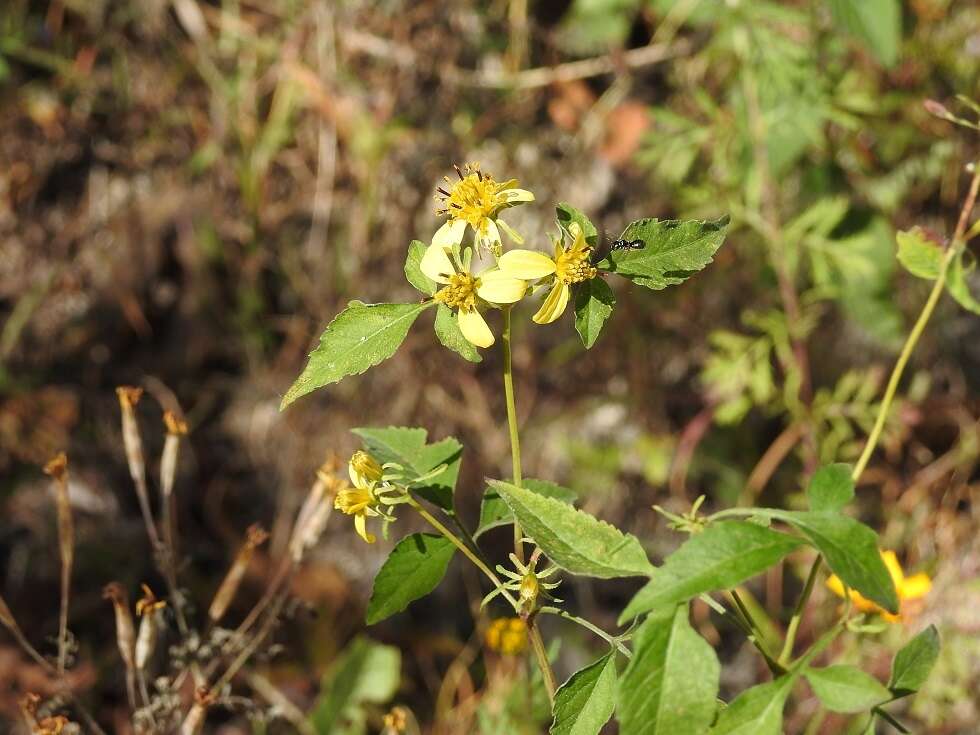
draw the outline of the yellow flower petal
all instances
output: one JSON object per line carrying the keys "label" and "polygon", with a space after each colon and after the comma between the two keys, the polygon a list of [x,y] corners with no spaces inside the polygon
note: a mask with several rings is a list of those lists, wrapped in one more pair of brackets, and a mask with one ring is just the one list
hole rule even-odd
{"label": "yellow flower petal", "polygon": [[468,310],[460,309],[458,315],[458,323],[463,336],[471,343],[478,347],[485,348],[491,346],[494,342],[494,336],[486,322],[482,316],[476,309]]}
{"label": "yellow flower petal", "polygon": [[881,558],[887,569],[896,587],[900,587],[904,579],[904,574],[900,564],[894,551],[889,550],[880,552]]}
{"label": "yellow flower petal", "polygon": [[837,596],[843,598],[844,596],[844,587],[842,581],[835,575],[831,575],[826,581],[826,587]]}
{"label": "yellow flower petal", "polygon": [[487,218],[481,222],[481,226],[477,230],[475,240],[475,244],[478,250],[482,248],[489,250],[493,250],[495,245],[501,244],[501,237],[496,224],[492,219]]}
{"label": "yellow flower petal", "polygon": [[527,190],[516,188],[511,188],[500,191],[498,195],[504,201],[509,204],[520,202],[531,202],[535,200],[533,193]]}
{"label": "yellow flower petal", "polygon": [[366,516],[363,514],[356,514],[354,521],[355,529],[358,535],[367,543],[372,544],[376,542],[376,537],[372,534],[367,532],[366,527]]}
{"label": "yellow flower petal", "polygon": [[923,597],[929,593],[932,583],[927,574],[919,573],[906,578],[899,587],[898,592],[901,599],[915,599]]}
{"label": "yellow flower petal", "polygon": [[588,244],[584,233],[581,227],[577,222],[573,222],[570,226],[569,231],[573,238],[573,242],[569,250],[571,252],[584,250],[588,248]]}
{"label": "yellow flower petal", "polygon": [[524,296],[526,289],[526,282],[498,269],[493,269],[480,274],[479,279],[480,284],[477,289],[477,294],[486,301],[498,304],[510,304],[518,301]]}
{"label": "yellow flower petal", "polygon": [[451,247],[459,244],[462,240],[465,233],[466,221],[461,219],[457,219],[447,221],[437,230],[432,239],[432,245],[439,245],[445,247]]}
{"label": "yellow flower petal", "polygon": [[455,269],[449,257],[450,248],[442,245],[432,244],[426,250],[420,262],[419,267],[423,274],[438,283],[449,283],[449,277],[455,273]]}
{"label": "yellow flower petal", "polygon": [[541,308],[538,311],[532,318],[535,323],[542,324],[547,324],[552,322],[559,318],[565,309],[569,298],[570,288],[565,284],[560,282],[556,282],[542,304]]}
{"label": "yellow flower petal", "polygon": [[555,261],[543,253],[529,250],[515,249],[504,253],[498,261],[499,269],[514,277],[529,280],[536,280],[555,273],[557,267]]}

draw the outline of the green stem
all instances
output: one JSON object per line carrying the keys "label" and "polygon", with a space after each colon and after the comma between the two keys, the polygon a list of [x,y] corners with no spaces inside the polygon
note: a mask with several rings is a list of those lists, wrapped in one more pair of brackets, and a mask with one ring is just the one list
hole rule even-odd
{"label": "green stem", "polygon": [[632,657],[632,652],[622,643],[625,638],[612,636],[586,619],[578,617],[556,607],[547,606],[539,608],[538,612],[542,614],[548,614],[557,616],[576,623],[585,628],[615,647],[628,659]]}
{"label": "green stem", "polygon": [[557,688],[553,672],[551,668],[543,642],[533,617],[526,621],[528,628],[529,638],[540,670],[552,710],[554,708],[555,694]]}
{"label": "green stem", "polygon": [[821,565],[822,557],[818,555],[811,567],[801,595],[798,600],[788,626],[785,642],[778,659],[778,663],[785,666],[791,658],[796,636],[803,612],[811,594]]}
{"label": "green stem", "polygon": [[514,598],[503,586],[499,578],[466,544],[443,524],[418,503],[415,499],[409,496],[408,502],[420,515],[425,520],[451,542],[479,569],[485,574],[495,587],[499,589],[502,596],[511,604],[515,611],[519,610],[518,603]]}
{"label": "green stem", "polygon": [[[511,307],[504,307],[503,312],[502,346],[503,356],[503,377],[512,459],[512,478],[515,485],[522,487],[522,474],[520,444],[513,379],[512,364],[512,350]],[[523,546],[521,542],[523,535],[519,522],[515,518],[514,527],[514,551],[520,561],[524,562]]]}

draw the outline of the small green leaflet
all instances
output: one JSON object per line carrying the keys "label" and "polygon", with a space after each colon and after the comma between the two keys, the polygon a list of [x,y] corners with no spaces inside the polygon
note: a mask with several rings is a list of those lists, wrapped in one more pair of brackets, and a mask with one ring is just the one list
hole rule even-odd
{"label": "small green leaflet", "polygon": [[623,240],[642,240],[645,246],[639,249],[613,250],[596,266],[601,270],[612,272],[625,277],[640,285],[657,290],[681,283],[711,262],[715,253],[723,243],[729,219],[727,216],[715,221],[689,221],[646,219],[636,221],[628,226],[621,236]]}
{"label": "small green leaflet", "polygon": [[376,576],[366,615],[367,624],[372,625],[405,609],[409,603],[426,595],[434,589],[442,579],[456,549],[451,541],[440,535],[415,533],[401,539],[390,554]]}
{"label": "small green leaflet", "polygon": [[888,687],[896,698],[908,696],[919,690],[926,680],[939,655],[940,643],[938,631],[934,625],[930,625],[916,636],[897,653],[894,659]]}
{"label": "small green leaflet", "polygon": [[321,336],[319,345],[310,355],[306,367],[282,399],[280,411],[298,398],[326,385],[337,382],[347,376],[362,373],[393,355],[404,340],[410,328],[421,312],[432,303],[408,304],[365,304],[359,301],[353,301],[329,324]]}
{"label": "small green leaflet", "polygon": [[412,488],[422,497],[449,511],[453,510],[453,495],[461,461],[462,445],[452,436],[432,444],[427,444],[427,431],[421,428],[388,427],[384,428],[356,428],[351,431],[363,439],[366,449],[381,463],[393,462],[402,466],[410,475],[420,477],[442,464],[447,464],[446,469],[438,475],[426,481],[425,486]]}
{"label": "small green leaflet", "polygon": [[440,303],[437,307],[434,328],[436,335],[441,344],[471,362],[478,363],[483,360],[478,349],[464,337],[459,327],[457,318],[453,314],[452,310]]}
{"label": "small green leaflet", "polygon": [[814,692],[828,710],[841,713],[854,713],[869,711],[877,705],[891,699],[892,695],[878,680],[856,667],[849,665],[836,665],[823,668],[811,668],[804,671],[804,675],[809,682]]}
{"label": "small green leaflet", "polygon": [[[487,488],[483,496],[478,527],[474,534],[475,539],[488,530],[513,523],[514,517],[507,505],[494,488]],[[571,506],[577,498],[577,492],[551,482],[537,479],[525,478],[522,482],[522,487],[545,497],[554,498]]]}
{"label": "small green leaflet", "polygon": [[615,302],[615,296],[611,288],[601,277],[597,276],[573,287],[575,310],[575,326],[586,349],[591,348],[597,339],[605,322],[612,313]]}
{"label": "small green leaflet", "polygon": [[338,660],[323,677],[321,683],[321,692],[314,706],[311,717],[313,725],[318,735],[329,735],[349,732],[347,725],[363,725],[367,717],[361,706],[368,703],[376,705],[384,704],[394,696],[399,684],[401,659],[399,650],[393,646],[382,645],[360,636],[350,644]]}
{"label": "small green leaflet", "polygon": [[501,496],[520,523],[526,535],[532,538],[552,562],[570,573],[601,578],[611,578],[649,575],[652,568],[640,543],[634,536],[623,533],[614,527],[562,502],[499,480],[489,480],[489,486]]}
{"label": "small green leaflet", "polygon": [[580,211],[568,203],[562,202],[556,206],[557,221],[559,225],[565,232],[570,234],[569,226],[573,223],[578,223],[581,228],[587,243],[593,247],[597,246],[598,240],[598,232],[592,221]]}
{"label": "small green leaflet", "polygon": [[615,652],[611,652],[572,675],[556,692],[554,706],[554,719],[549,731],[550,735],[597,735],[612,715],[615,706],[617,679]]}
{"label": "small green leaflet", "polygon": [[720,665],[713,649],[689,624],[687,605],[680,605],[674,610],[667,610],[648,617],[634,635],[634,653],[620,683],[617,713],[622,732],[631,735],[702,735],[715,717],[720,671]]}
{"label": "small green leaflet", "polygon": [[437,289],[437,284],[420,270],[420,262],[426,251],[427,246],[419,240],[413,240],[410,244],[407,255],[404,270],[407,279],[411,285],[424,294],[430,296],[434,295]]}
{"label": "small green leaflet", "polygon": [[902,38],[901,13],[900,0],[830,0],[830,8],[835,21],[843,31],[859,38],[864,42],[875,57],[886,67],[891,67],[897,62]]}
{"label": "small green leaflet", "polygon": [[929,280],[934,280],[940,276],[944,254],[938,244],[928,239],[923,230],[917,226],[907,231],[899,231],[896,236],[898,248],[897,255],[899,261],[908,272],[917,277]]}
{"label": "small green leaflet", "polygon": [[851,466],[843,463],[836,463],[818,469],[812,478],[807,489],[807,497],[811,511],[839,511],[854,498],[854,482],[851,477]]}
{"label": "small green leaflet", "polygon": [[951,262],[948,272],[947,288],[950,294],[962,307],[975,314],[980,314],[980,302],[973,296],[968,283],[968,278],[975,268],[975,262],[964,263],[965,257],[970,257],[967,251],[963,250]]}
{"label": "small green leaflet", "polygon": [[749,578],[762,572],[803,544],[799,539],[750,522],[736,521],[720,521],[712,524],[699,533],[693,535],[665,560],[664,564],[652,572],[650,582],[639,591],[620,615],[620,625],[645,612],[675,605],[708,591],[732,588]]}
{"label": "small green leaflet", "polygon": [[744,691],[720,712],[717,722],[709,731],[709,735],[783,735],[783,709],[797,675],[790,673],[770,682],[752,687]]}

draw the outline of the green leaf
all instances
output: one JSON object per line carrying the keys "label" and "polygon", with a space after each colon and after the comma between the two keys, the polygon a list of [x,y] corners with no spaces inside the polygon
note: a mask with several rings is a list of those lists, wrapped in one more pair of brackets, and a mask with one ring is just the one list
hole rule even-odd
{"label": "green leaf", "polygon": [[442,535],[415,533],[405,537],[395,546],[376,576],[366,615],[367,624],[372,625],[405,609],[409,603],[426,595],[434,589],[442,579],[455,551],[455,546]]}
{"label": "green leaf", "polygon": [[968,265],[964,263],[964,259],[969,256],[965,250],[957,255],[951,263],[948,271],[947,282],[947,288],[950,294],[962,307],[975,314],[980,314],[980,302],[973,295],[967,281],[968,277],[975,268],[975,263],[971,261]]}
{"label": "green leaf", "polygon": [[350,644],[340,658],[324,676],[321,682],[321,693],[313,709],[311,717],[313,725],[318,735],[328,735],[341,732],[347,723],[364,721],[365,716],[361,709],[362,704],[383,704],[393,697],[399,685],[401,657],[397,648],[376,643],[360,636]]}
{"label": "green leaf", "polygon": [[598,242],[598,232],[596,228],[586,215],[568,203],[562,202],[556,206],[557,221],[559,225],[565,232],[570,234],[569,227],[573,222],[578,223],[582,230],[589,245],[595,247]]}
{"label": "green leaf", "polygon": [[898,248],[897,256],[899,261],[909,273],[917,277],[929,280],[934,280],[938,278],[942,268],[943,252],[936,243],[927,238],[923,230],[914,226],[911,230],[898,232],[896,236]]}
{"label": "green leaf", "polygon": [[430,296],[434,295],[438,287],[436,283],[422,272],[420,268],[420,262],[426,251],[428,246],[420,241],[414,239],[409,246],[404,269],[405,275],[410,284],[422,293]]}
{"label": "green leaf", "polygon": [[615,652],[610,653],[573,674],[556,692],[554,706],[554,720],[549,731],[551,735],[597,735],[612,715],[615,706],[617,675]]}
{"label": "green leaf", "polygon": [[895,697],[904,697],[915,693],[925,682],[939,655],[940,643],[938,631],[934,625],[930,625],[916,636],[897,653],[894,659],[888,687]]}
{"label": "green leaf", "polygon": [[808,668],[804,673],[814,692],[828,710],[841,713],[856,713],[870,710],[875,706],[891,699],[891,693],[875,678],[854,666],[848,665],[836,665],[823,668]]}
{"label": "green leaf", "polygon": [[407,335],[410,328],[421,312],[431,304],[366,304],[353,300],[327,327],[321,336],[319,345],[310,355],[306,367],[282,399],[280,411],[298,398],[326,385],[337,382],[347,376],[362,373],[393,355]]}
{"label": "green leaf", "polygon": [[795,674],[787,674],[775,680],[749,688],[737,696],[728,706],[721,710],[717,721],[710,731],[710,735],[783,735],[783,710],[795,678]]}
{"label": "green leaf", "polygon": [[595,342],[605,322],[612,313],[615,302],[615,295],[607,283],[600,277],[595,277],[574,287],[575,297],[575,326],[586,348],[591,348]]}
{"label": "green leaf", "polygon": [[463,336],[458,324],[458,319],[454,317],[451,309],[440,303],[438,305],[434,325],[436,335],[441,344],[455,352],[468,361],[478,363],[483,361],[478,349]]}
{"label": "green leaf", "polygon": [[807,497],[812,511],[827,511],[838,512],[854,498],[854,482],[851,478],[851,467],[843,463],[837,463],[820,468],[813,476],[807,489]]}
{"label": "green leaf", "polygon": [[[479,523],[473,537],[478,537],[485,532],[493,528],[513,524],[514,517],[507,505],[495,489],[488,487],[485,491],[482,499]],[[577,497],[577,492],[551,482],[537,479],[525,478],[522,482],[522,487],[540,495],[556,499],[569,505],[573,505]]]}
{"label": "green leaf", "polygon": [[863,40],[874,56],[886,67],[890,67],[897,63],[902,37],[900,0],[829,0],[833,17],[842,30]]}
{"label": "green leaf", "polygon": [[665,560],[664,564],[652,572],[650,582],[639,591],[620,615],[620,624],[648,611],[675,605],[712,590],[729,589],[767,569],[803,543],[799,539],[750,522],[734,521],[723,521],[709,525],[701,532],[693,535]]}
{"label": "green leaf", "polygon": [[894,583],[880,556],[877,535],[872,529],[849,517],[838,513],[820,512],[794,512],[769,509],[758,509],[760,514],[785,521],[798,528],[824,556],[830,569],[837,574],[844,583],[890,612],[897,614],[899,605]]}
{"label": "green leaf", "polygon": [[681,283],[711,262],[715,253],[723,242],[729,220],[727,216],[715,221],[689,221],[646,219],[636,221],[629,225],[620,238],[626,240],[642,240],[645,246],[639,249],[614,250],[598,264],[597,268],[621,275],[640,285],[657,290]]}
{"label": "green leaf", "polygon": [[386,428],[356,428],[351,431],[363,439],[366,449],[381,463],[393,462],[402,466],[413,477],[423,476],[442,464],[447,464],[444,471],[426,481],[425,485],[413,488],[422,497],[449,511],[453,510],[453,495],[459,471],[463,446],[454,438],[449,437],[432,444],[427,444],[427,431],[420,428],[390,427]]}
{"label": "green leaf", "polygon": [[498,480],[490,480],[489,485],[503,498],[524,530],[556,565],[574,574],[603,578],[648,575],[652,568],[638,539],[622,532],[610,525],[555,499],[544,497],[532,491]]}
{"label": "green leaf", "polygon": [[712,647],[697,634],[689,624],[687,605],[681,605],[676,609],[649,616],[634,635],[634,654],[620,682],[617,713],[622,732],[632,735],[699,735],[705,731],[715,716],[720,670],[718,659]]}

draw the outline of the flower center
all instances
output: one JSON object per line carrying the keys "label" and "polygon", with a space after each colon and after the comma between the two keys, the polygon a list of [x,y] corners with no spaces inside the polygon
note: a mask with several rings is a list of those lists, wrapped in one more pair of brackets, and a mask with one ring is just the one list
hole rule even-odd
{"label": "flower center", "polygon": [[335,501],[335,508],[346,514],[351,515],[359,513],[376,503],[371,493],[366,489],[348,487],[338,492]]}
{"label": "flower center", "polygon": [[434,299],[444,304],[451,309],[461,309],[465,311],[469,311],[476,307],[476,291],[480,284],[480,280],[467,272],[451,275],[449,284],[435,294]]}
{"label": "flower center", "polygon": [[591,249],[583,250],[569,250],[562,253],[556,261],[556,277],[566,285],[582,282],[594,278],[597,274],[597,270],[589,260]]}
{"label": "flower center", "polygon": [[443,208],[437,214],[447,215],[450,219],[462,219],[475,228],[486,229],[485,220],[492,217],[502,204],[497,197],[501,187],[496,183],[491,175],[481,172],[475,164],[469,164],[462,171],[456,168],[461,180],[451,185],[448,192],[442,188],[438,189],[442,195]]}

